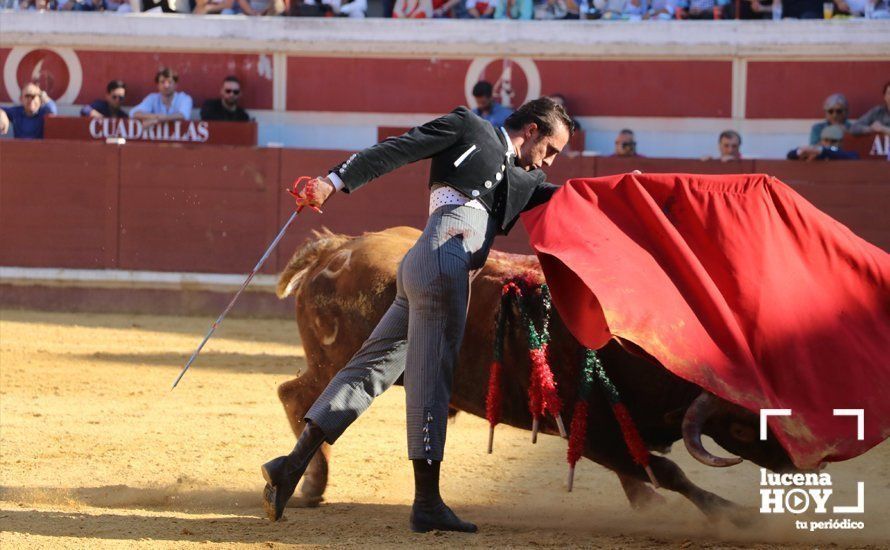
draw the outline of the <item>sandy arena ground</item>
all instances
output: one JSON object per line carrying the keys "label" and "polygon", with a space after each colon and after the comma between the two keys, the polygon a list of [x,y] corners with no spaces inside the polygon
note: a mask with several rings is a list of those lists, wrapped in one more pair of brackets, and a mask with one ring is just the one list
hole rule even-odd
{"label": "sandy arena ground", "polygon": [[[574,493],[565,492],[564,442],[548,436],[532,447],[529,432],[499,426],[493,456],[485,453],[487,427],[483,420],[461,414],[450,429],[442,492],[448,502],[461,514],[482,526],[479,535],[411,534],[406,527],[412,491],[411,468],[405,457],[403,391],[393,387],[334,447],[331,484],[321,508],[288,510],[285,522],[270,524],[261,513],[259,463],[290,449],[294,441],[275,392],[278,384],[292,377],[303,361],[294,322],[228,319],[180,385],[173,393],[169,385],[208,327],[209,319],[3,311],[0,325],[0,544],[4,548],[129,547],[432,546],[649,548],[659,546],[686,548],[887,547],[890,540],[890,447],[886,443],[861,458],[828,468],[834,477],[837,505],[855,504],[855,479],[866,482],[866,506],[865,531],[805,533],[792,528],[797,516],[783,515],[746,530],[708,522],[681,496],[663,491],[668,504],[650,512],[631,512],[615,475],[587,460],[579,466]],[[711,469],[694,462],[679,444],[672,457],[702,486],[744,505],[757,506],[759,471],[748,463],[726,470]]]}

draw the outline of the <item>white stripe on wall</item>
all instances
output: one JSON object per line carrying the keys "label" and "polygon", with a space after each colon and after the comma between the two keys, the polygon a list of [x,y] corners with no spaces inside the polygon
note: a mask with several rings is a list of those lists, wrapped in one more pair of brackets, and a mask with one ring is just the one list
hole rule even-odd
{"label": "white stripe on wall", "polygon": [[[0,267],[0,284],[23,286],[51,286],[120,289],[198,290],[224,292],[236,291],[243,283],[246,275],[178,272],[165,272],[143,271],[13,267]],[[277,275],[258,274],[245,291],[262,292],[274,292],[277,281]]]}

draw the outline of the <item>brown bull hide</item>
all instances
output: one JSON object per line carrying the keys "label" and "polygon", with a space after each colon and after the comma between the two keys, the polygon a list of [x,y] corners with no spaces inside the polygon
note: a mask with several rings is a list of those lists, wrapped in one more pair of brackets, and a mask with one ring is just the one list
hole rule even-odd
{"label": "brown bull hide", "polygon": [[[352,357],[394,299],[396,266],[421,233],[411,228],[396,228],[355,238],[323,233],[298,251],[279,280],[279,295],[295,294],[297,321],[307,359],[307,372],[279,387],[279,396],[296,435],[303,429],[302,416],[338,370]],[[668,413],[686,409],[700,392],[700,388],[681,379],[647,358],[629,342],[625,347],[639,351],[632,355],[614,341],[599,352],[608,374],[618,388],[649,449],[667,449],[681,437],[681,415]],[[473,281],[467,326],[453,385],[452,406],[478,416],[485,416],[485,399],[501,288],[505,280],[523,273],[543,284],[543,276],[535,258],[492,251],[487,263]],[[588,425],[597,428],[588,432],[584,456],[616,472],[632,505],[637,508],[660,498],[645,482],[647,478],[643,470],[632,462],[608,402],[602,392],[591,392]],[[502,422],[514,426],[529,429],[532,421],[528,408],[529,363],[526,335],[513,323],[505,338]],[[580,348],[554,311],[551,323],[550,356],[567,426],[576,398]],[[650,464],[661,486],[682,493],[709,516],[727,515],[737,522],[744,515],[733,504],[692,484],[672,460],[653,454]],[[305,503],[314,504],[320,501],[326,480],[326,456],[319,456],[308,473],[302,491]],[[775,450],[742,447],[730,449],[759,463],[776,461]],[[541,431],[557,434],[555,422],[549,417],[542,420]],[[722,425],[705,425],[705,433],[723,430]],[[724,423],[727,434],[731,423],[742,421],[737,418],[727,418]]]}

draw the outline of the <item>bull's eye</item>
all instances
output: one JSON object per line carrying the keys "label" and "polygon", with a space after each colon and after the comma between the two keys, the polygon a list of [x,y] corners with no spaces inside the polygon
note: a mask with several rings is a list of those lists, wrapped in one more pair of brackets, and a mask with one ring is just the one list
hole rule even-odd
{"label": "bull's eye", "polygon": [[758,436],[758,433],[756,429],[750,426],[736,422],[732,422],[730,428],[730,433],[733,438],[746,443],[751,443],[757,440]]}

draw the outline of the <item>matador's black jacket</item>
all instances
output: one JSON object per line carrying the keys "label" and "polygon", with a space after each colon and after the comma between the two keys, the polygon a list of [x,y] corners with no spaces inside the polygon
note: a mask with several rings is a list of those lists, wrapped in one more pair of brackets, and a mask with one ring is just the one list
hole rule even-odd
{"label": "matador's black jacket", "polygon": [[547,201],[558,186],[545,182],[545,174],[540,170],[527,171],[515,165],[515,158],[507,154],[509,147],[503,131],[464,107],[459,107],[450,113],[411,130],[401,136],[389,138],[352,156],[331,170],[340,177],[344,184],[343,191],[348,193],[357,189],[371,180],[409,163],[422,159],[432,158],[429,185],[442,184],[452,187],[468,197],[476,199],[497,219],[502,234],[508,233],[522,212]]}

